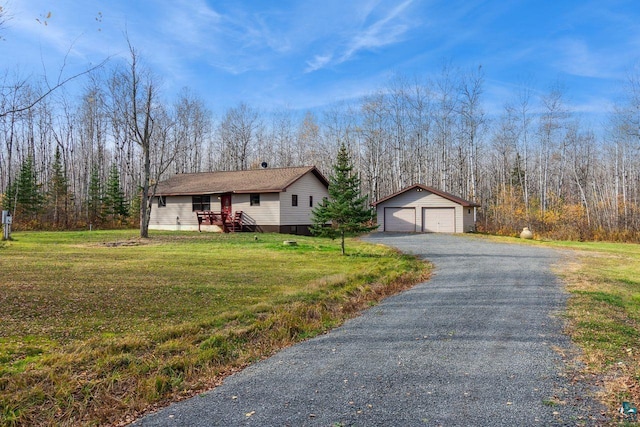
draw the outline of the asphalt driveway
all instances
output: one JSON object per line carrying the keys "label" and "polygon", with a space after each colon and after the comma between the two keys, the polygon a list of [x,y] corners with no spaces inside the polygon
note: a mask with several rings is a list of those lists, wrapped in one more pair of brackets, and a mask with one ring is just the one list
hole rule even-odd
{"label": "asphalt driveway", "polygon": [[563,322],[561,315],[567,296],[549,266],[561,258],[555,250],[527,246],[500,244],[463,236],[427,234],[393,235],[379,233],[366,237],[368,241],[394,246],[430,260],[436,267],[432,279],[408,291],[388,299],[330,333],[289,348],[230,377],[215,390],[170,406],[135,423],[140,426],[466,426],[601,425],[603,408],[591,397],[594,391],[585,384],[571,381],[571,371],[560,353],[572,351],[568,337],[562,334]]}

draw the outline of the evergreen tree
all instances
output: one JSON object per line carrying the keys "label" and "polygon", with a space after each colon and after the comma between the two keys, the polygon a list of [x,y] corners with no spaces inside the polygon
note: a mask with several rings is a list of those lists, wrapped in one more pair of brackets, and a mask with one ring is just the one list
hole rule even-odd
{"label": "evergreen tree", "polygon": [[103,218],[103,207],[101,183],[98,169],[94,163],[91,170],[88,192],[87,203],[87,219],[90,224],[100,223]]}
{"label": "evergreen tree", "polygon": [[67,179],[64,166],[62,162],[60,150],[57,146],[52,167],[53,174],[49,191],[49,203],[52,208],[53,220],[54,224],[58,226],[62,224],[67,227],[68,223],[68,212],[72,197],[69,191]]}
{"label": "evergreen tree", "polygon": [[104,200],[105,213],[110,216],[113,221],[114,221],[128,217],[128,211],[125,198],[120,183],[119,173],[116,165],[114,164],[111,168],[107,182]]}
{"label": "evergreen tree", "polygon": [[525,172],[522,163],[522,159],[519,153],[516,153],[515,163],[513,168],[511,172],[511,182],[512,186],[517,187],[523,187],[524,183],[524,178]]}
{"label": "evergreen tree", "polygon": [[5,193],[2,199],[2,209],[11,211],[12,215],[16,213],[14,211],[17,186],[16,181],[9,183],[6,188]]}
{"label": "evergreen tree", "polygon": [[[336,163],[333,167],[333,173],[329,180],[329,198],[324,200],[312,211],[313,219],[313,225],[310,231],[315,235],[329,237],[334,239],[340,235],[342,254],[345,255],[345,236],[368,232],[378,227],[372,223],[376,214],[368,205],[368,198],[360,193],[360,177],[353,172],[352,162],[346,147],[343,143],[339,150]],[[328,222],[332,224],[327,226]]]}
{"label": "evergreen tree", "polygon": [[41,211],[43,203],[43,197],[41,193],[41,189],[38,183],[33,163],[33,158],[29,155],[22,164],[17,178],[7,189],[5,199],[5,209],[13,211],[14,217],[17,220],[22,218],[28,220],[35,220]]}

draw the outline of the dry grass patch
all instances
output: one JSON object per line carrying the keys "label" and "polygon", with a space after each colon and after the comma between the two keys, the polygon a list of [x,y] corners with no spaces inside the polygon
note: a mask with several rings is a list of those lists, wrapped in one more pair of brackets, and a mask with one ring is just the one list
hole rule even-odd
{"label": "dry grass patch", "polygon": [[6,278],[0,286],[0,426],[51,425],[114,425],[126,423],[148,410],[216,386],[223,377],[290,344],[324,332],[378,300],[424,279],[430,270],[424,263],[389,249],[356,241],[350,242],[351,256],[341,256],[338,242],[297,236],[298,246],[282,246],[282,235],[234,234],[154,233],[151,240],[139,242],[134,231],[81,233],[15,233],[15,240],[0,249],[0,262]]}

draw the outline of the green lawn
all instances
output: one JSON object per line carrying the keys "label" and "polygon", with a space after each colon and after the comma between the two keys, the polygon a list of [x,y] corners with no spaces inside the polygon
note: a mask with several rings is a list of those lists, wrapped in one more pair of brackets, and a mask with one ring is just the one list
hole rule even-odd
{"label": "green lawn", "polygon": [[341,256],[338,241],[295,236],[299,246],[286,246],[281,243],[290,236],[244,233],[233,234],[153,233],[150,240],[136,239],[137,231],[14,233],[14,241],[0,245],[0,420],[0,425],[86,425],[114,423],[132,418],[150,407],[212,387],[228,374],[281,348],[336,326],[362,308],[427,276],[429,268],[423,263],[385,248],[351,240],[347,244],[348,256]]}
{"label": "green lawn", "polygon": [[640,406],[640,244],[599,242],[539,241],[523,241],[519,239],[490,237],[505,242],[540,245],[566,250],[556,266],[556,271],[564,279],[571,294],[567,314],[570,323],[568,330],[574,340],[583,350],[583,361],[587,364],[586,372],[602,376],[605,390],[602,400],[607,403],[612,412],[618,409],[622,401],[631,401]]}

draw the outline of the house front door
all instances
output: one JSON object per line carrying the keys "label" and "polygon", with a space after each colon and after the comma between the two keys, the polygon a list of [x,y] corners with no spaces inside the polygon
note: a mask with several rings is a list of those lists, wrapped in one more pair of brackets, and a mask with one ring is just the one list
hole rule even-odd
{"label": "house front door", "polygon": [[223,194],[225,195],[221,195],[221,211],[223,214],[230,215],[232,214],[232,206],[231,204],[232,198],[231,194]]}

